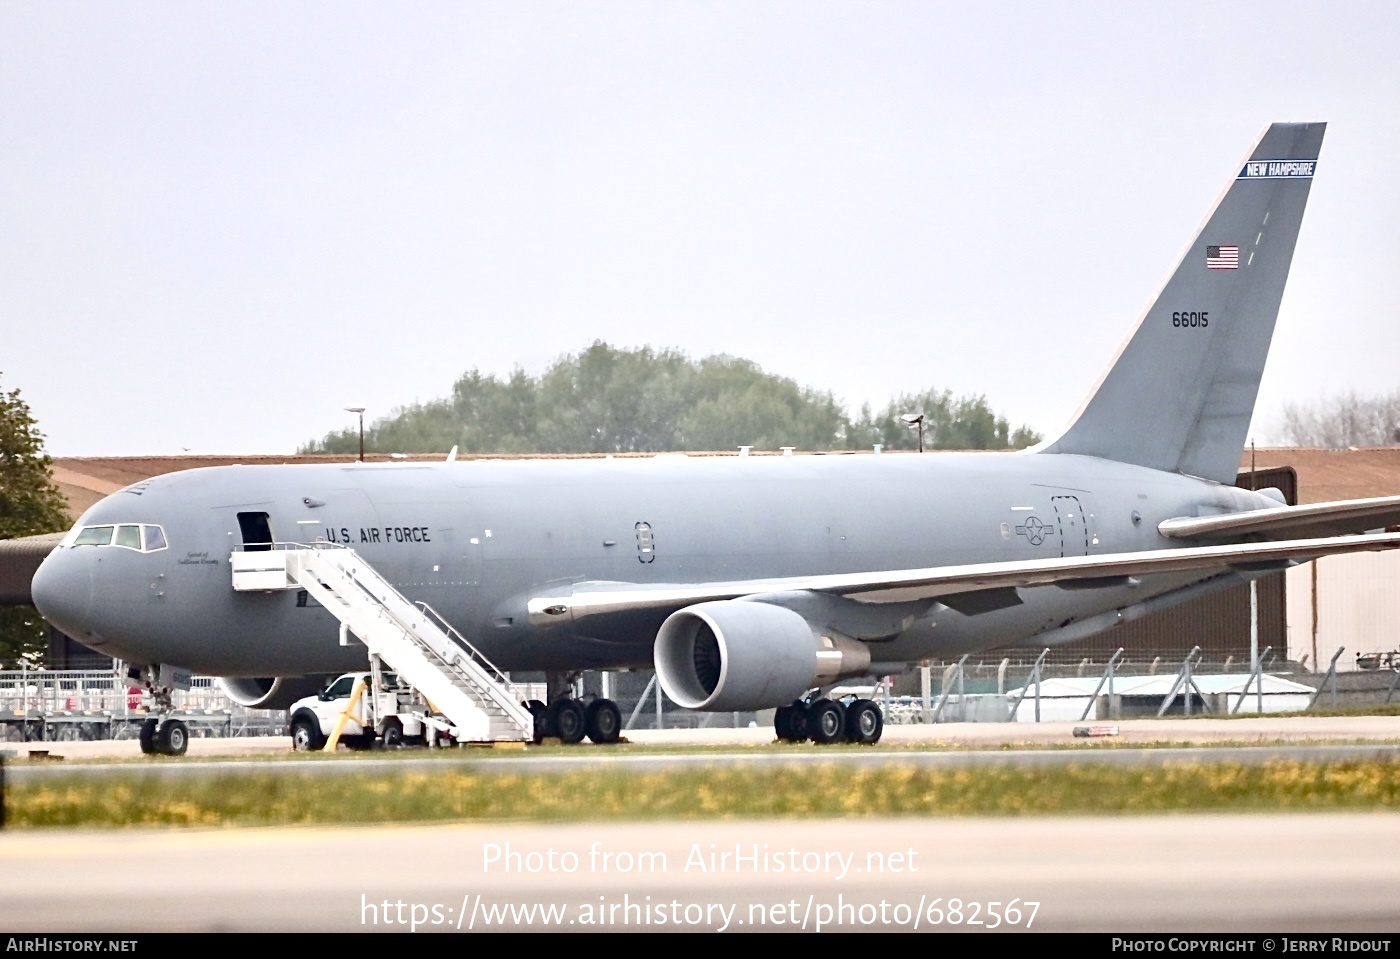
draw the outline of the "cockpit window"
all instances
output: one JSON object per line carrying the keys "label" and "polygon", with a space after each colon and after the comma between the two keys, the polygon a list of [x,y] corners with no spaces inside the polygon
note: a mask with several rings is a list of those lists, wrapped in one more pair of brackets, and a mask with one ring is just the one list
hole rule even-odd
{"label": "cockpit window", "polygon": [[104,546],[111,544],[114,527],[110,526],[95,526],[82,529],[72,545],[76,546],[85,545]]}
{"label": "cockpit window", "polygon": [[76,528],[68,534],[63,545],[77,546],[117,546],[140,552],[151,552],[168,548],[168,544],[162,527],[151,524],[122,524],[118,525],[105,525]]}

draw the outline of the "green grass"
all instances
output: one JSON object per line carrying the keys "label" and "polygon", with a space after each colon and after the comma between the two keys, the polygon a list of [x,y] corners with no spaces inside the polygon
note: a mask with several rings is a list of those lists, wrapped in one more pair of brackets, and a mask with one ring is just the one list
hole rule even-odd
{"label": "green grass", "polygon": [[230,826],[455,821],[579,821],[777,817],[946,816],[1268,810],[1400,810],[1400,764],[1388,762],[1277,763],[1260,765],[1204,762],[1125,767],[1097,764],[1087,757],[1085,763],[1057,769],[1002,767],[946,770],[917,768],[896,762],[876,768],[854,768],[833,762],[747,769],[730,765],[649,773],[601,770],[538,774],[444,766],[439,769],[371,770],[319,776],[238,771],[175,777],[120,773],[102,777],[60,776],[12,784],[6,794],[7,826]]}

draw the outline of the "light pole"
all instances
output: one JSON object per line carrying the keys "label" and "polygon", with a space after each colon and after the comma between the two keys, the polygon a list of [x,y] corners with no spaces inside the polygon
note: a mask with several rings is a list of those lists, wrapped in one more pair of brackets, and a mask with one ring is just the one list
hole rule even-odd
{"label": "light pole", "polygon": [[917,427],[919,438],[919,453],[924,452],[923,439],[923,434],[925,413],[907,413],[900,416],[901,420],[908,426],[912,428]]}
{"label": "light pole", "polygon": [[364,453],[364,439],[363,416],[366,408],[360,407],[346,407],[344,410],[357,414],[359,422],[359,452],[358,461],[363,463]]}

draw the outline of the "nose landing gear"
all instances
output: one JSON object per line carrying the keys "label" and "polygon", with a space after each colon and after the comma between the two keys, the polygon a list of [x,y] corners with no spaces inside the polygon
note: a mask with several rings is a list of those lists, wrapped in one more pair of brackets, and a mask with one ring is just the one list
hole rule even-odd
{"label": "nose landing gear", "polygon": [[[183,756],[188,749],[189,733],[186,723],[173,717],[173,691],[181,686],[180,671],[164,666],[154,665],[128,671],[128,678],[141,683],[153,714],[143,721],[138,738],[142,754],[149,755]],[[188,688],[188,673],[183,673],[184,679],[183,688]]]}

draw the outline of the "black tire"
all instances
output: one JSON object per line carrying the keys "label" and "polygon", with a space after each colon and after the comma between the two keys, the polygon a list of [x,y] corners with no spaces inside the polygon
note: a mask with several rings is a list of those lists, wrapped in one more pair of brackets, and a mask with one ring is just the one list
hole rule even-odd
{"label": "black tire", "polygon": [[586,726],[584,709],[575,699],[559,699],[548,706],[548,724],[553,734],[566,744],[574,744],[580,742],[586,734]]}
{"label": "black tire", "polygon": [[854,702],[846,709],[846,738],[849,742],[867,745],[872,745],[878,742],[881,737],[883,729],[883,713],[874,701],[861,699]]}
{"label": "black tire", "polygon": [[845,734],[845,708],[838,702],[827,699],[818,699],[807,708],[808,732],[814,742],[821,744],[828,744],[841,741]]}
{"label": "black tire", "polygon": [[538,700],[529,700],[524,705],[531,714],[533,721],[533,741],[538,744],[542,742],[545,737],[551,734],[549,726],[547,705]]}
{"label": "black tire", "polygon": [[179,756],[186,754],[189,740],[189,732],[185,723],[175,719],[169,719],[161,724],[156,734],[156,743],[162,755]]}
{"label": "black tire", "polygon": [[585,727],[587,737],[596,744],[608,744],[615,743],[620,739],[622,725],[620,711],[616,703],[608,699],[598,699],[589,704],[585,712]]}
{"label": "black tire", "polygon": [[138,736],[141,752],[146,755],[157,754],[158,750],[156,744],[156,732],[159,720],[153,717],[147,719],[142,722]]}
{"label": "black tire", "polygon": [[384,720],[381,725],[380,738],[385,748],[398,748],[404,745],[403,727],[401,721],[393,717]]}
{"label": "black tire", "polygon": [[292,720],[290,728],[293,750],[299,752],[320,750],[324,744],[324,740],[321,734],[318,721],[313,716],[299,715]]}
{"label": "black tire", "polygon": [[790,726],[789,720],[791,711],[791,706],[780,706],[775,710],[774,721],[775,737],[780,741],[786,742],[791,741]]}
{"label": "black tire", "polygon": [[787,724],[790,742],[804,742],[810,738],[810,724],[807,704],[801,701],[795,701],[791,706],[787,707],[789,710]]}

